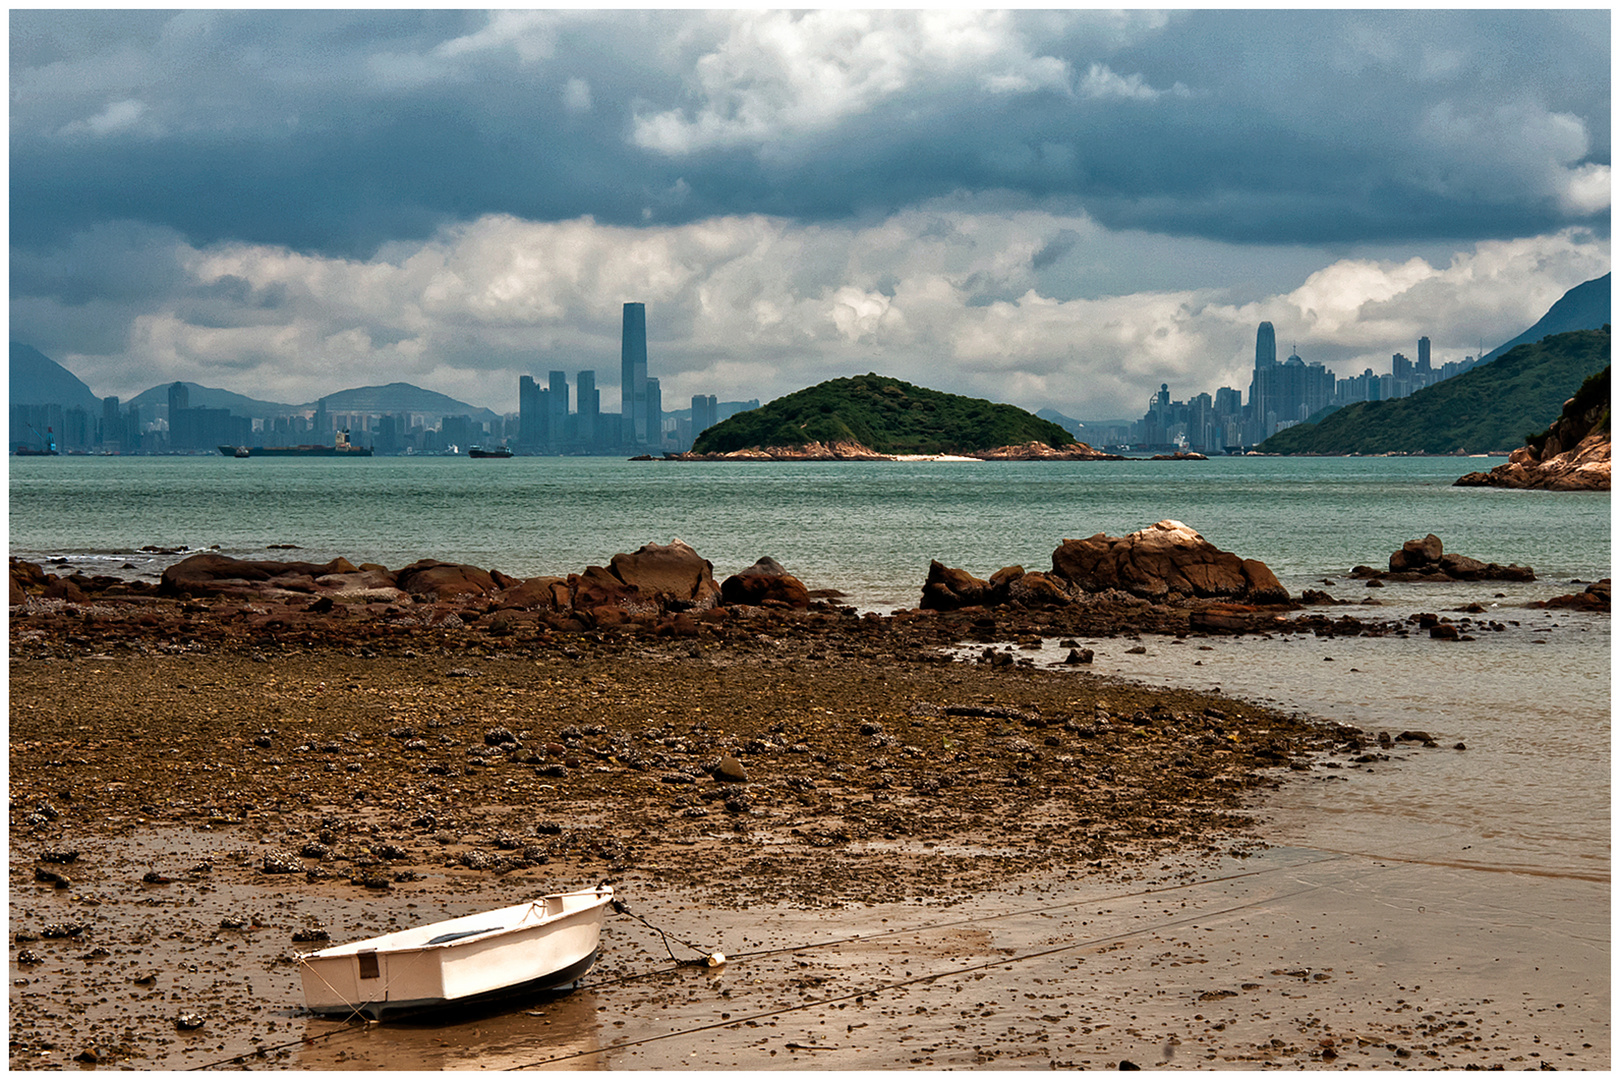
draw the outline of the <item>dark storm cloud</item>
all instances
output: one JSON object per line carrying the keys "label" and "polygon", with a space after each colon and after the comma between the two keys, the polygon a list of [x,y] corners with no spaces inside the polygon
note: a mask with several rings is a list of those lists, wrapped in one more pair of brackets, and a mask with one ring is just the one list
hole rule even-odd
{"label": "dark storm cloud", "polygon": [[[603,223],[670,224],[750,211],[816,221],[879,215],[956,191],[990,191],[1090,215],[1105,225],[1245,242],[1306,243],[1523,235],[1586,222],[1606,229],[1607,210],[1567,196],[1570,172],[1609,163],[1608,12],[1196,12],[1153,21],[1048,12],[1003,15],[995,29],[1022,49],[1026,69],[1005,74],[1005,48],[976,69],[923,52],[889,80],[833,88],[829,112],[804,119],[815,83],[749,60],[743,13],[205,12],[37,11],[12,13],[12,244],[42,250],[103,220],[133,220],[174,229],[196,245],[234,238],[352,257],[490,212],[554,221],[590,214]],[[645,134],[660,119],[666,142]]]}

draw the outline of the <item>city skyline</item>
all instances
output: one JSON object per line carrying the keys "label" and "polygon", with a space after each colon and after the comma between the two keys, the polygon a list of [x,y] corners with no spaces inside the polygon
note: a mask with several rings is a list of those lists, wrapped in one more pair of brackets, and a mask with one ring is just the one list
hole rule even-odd
{"label": "city skyline", "polygon": [[594,370],[605,410],[620,396],[622,303],[635,297],[660,312],[650,342],[667,402],[734,386],[763,399],[870,369],[949,392],[1094,416],[1132,416],[1159,385],[1244,386],[1261,320],[1341,376],[1376,367],[1426,334],[1438,356],[1457,357],[1518,333],[1570,287],[1609,271],[1609,11],[361,11],[37,11],[12,14],[11,335],[67,365],[102,395],[124,397],[175,381],[244,388],[274,400],[310,401],[338,387],[405,381],[506,413],[521,374]]}

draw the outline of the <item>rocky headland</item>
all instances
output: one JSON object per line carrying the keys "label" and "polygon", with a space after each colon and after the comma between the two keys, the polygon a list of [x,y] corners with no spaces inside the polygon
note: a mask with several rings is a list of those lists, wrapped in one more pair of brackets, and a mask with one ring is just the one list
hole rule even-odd
{"label": "rocky headland", "polygon": [[1546,431],[1529,439],[1526,445],[1513,450],[1507,463],[1485,472],[1471,472],[1456,480],[1453,486],[1483,486],[1560,491],[1610,491],[1609,369],[1605,370],[1587,381],[1577,394],[1564,403],[1561,414]]}

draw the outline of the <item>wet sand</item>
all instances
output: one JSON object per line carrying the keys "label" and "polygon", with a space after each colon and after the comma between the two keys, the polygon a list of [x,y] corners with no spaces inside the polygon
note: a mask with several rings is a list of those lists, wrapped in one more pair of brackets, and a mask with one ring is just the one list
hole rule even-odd
{"label": "wet sand", "polygon": [[[183,1068],[764,1068],[1337,1067],[1608,1067],[1608,985],[1578,948],[1608,955],[1607,885],[1573,878],[1525,889],[1519,875],[1267,845],[1254,817],[1273,786],[1323,783],[1315,764],[1334,758],[1341,784],[1365,746],[1353,732],[1206,694],[1140,687],[1079,673],[961,662],[868,637],[847,644],[735,633],[723,643],[540,640],[496,644],[426,635],[366,657],[337,644],[266,654],[214,646],[163,654],[35,633],[19,651],[14,623],[11,699],[11,1067]],[[319,928],[339,942],[606,880],[651,924],[731,958],[719,971],[673,965],[658,935],[627,917],[609,919],[599,968],[572,995],[433,1024],[344,1025],[302,1010],[294,934]],[[749,779],[723,784],[708,769],[730,751]],[[266,873],[266,857],[287,855],[302,872]],[[1423,755],[1395,752],[1387,768],[1423,768]]]}
{"label": "wet sand", "polygon": [[[79,1041],[125,1037],[144,1051],[139,1068],[456,1069],[1113,1068],[1126,1060],[1147,1068],[1608,1067],[1607,980],[1570,974],[1573,949],[1607,949],[1606,889],[1590,881],[1536,882],[1534,911],[1512,874],[1485,884],[1478,872],[1276,847],[1241,858],[1156,860],[1131,882],[1049,873],[984,889],[970,902],[722,907],[631,873],[618,886],[636,914],[679,939],[728,953],[723,969],[673,965],[659,935],[630,917],[609,918],[600,965],[574,993],[443,1020],[363,1025],[320,1019],[303,1012],[287,933],[317,912],[337,936],[491,907],[511,899],[511,883],[482,883],[409,901],[402,896],[319,896],[246,884],[193,890],[183,901],[164,885],[123,908],[140,944],[92,961],[88,940],[51,951],[70,972],[13,986],[14,1039],[47,1025],[31,999],[100,993],[96,1003],[74,1002]],[[228,856],[232,838],[155,830],[120,846],[136,866],[159,853]],[[153,1021],[194,1008],[209,1021],[195,1032],[164,1030]],[[42,1067],[66,1055],[42,1048],[12,1067]],[[221,931],[221,921],[247,916],[253,928]],[[82,917],[83,909],[62,897],[60,916]],[[147,973],[158,976],[147,988],[129,982]],[[678,960],[698,955],[673,942]],[[18,1012],[38,1018],[19,1031]]]}

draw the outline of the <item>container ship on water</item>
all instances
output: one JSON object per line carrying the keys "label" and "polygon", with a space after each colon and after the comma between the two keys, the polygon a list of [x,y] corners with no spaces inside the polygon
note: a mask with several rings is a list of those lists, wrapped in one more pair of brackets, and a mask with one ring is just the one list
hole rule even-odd
{"label": "container ship on water", "polygon": [[223,456],[240,458],[249,457],[370,457],[374,453],[370,447],[362,447],[351,444],[349,431],[344,429],[337,432],[332,445],[308,444],[292,446],[258,446],[250,448],[243,446],[219,445],[218,450]]}

